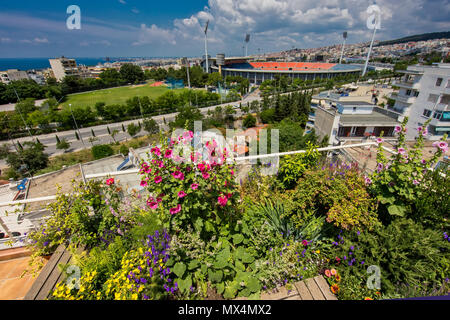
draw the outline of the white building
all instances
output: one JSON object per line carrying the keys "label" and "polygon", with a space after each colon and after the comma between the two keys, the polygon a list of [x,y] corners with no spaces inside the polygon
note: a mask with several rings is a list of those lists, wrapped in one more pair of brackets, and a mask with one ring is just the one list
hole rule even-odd
{"label": "white building", "polygon": [[405,75],[400,83],[396,83],[396,86],[400,87],[399,93],[395,96],[391,96],[396,100],[393,110],[402,116],[409,118],[407,129],[407,140],[412,140],[418,135],[417,128],[423,125],[429,119],[431,119],[428,129],[429,133],[426,139],[433,140],[440,140],[445,133],[450,134],[450,111],[449,107],[450,97],[450,64],[436,64],[431,66],[409,66],[407,70],[401,72]]}
{"label": "white building", "polygon": [[22,71],[15,69],[9,69],[9,70],[1,72],[0,73],[0,78],[2,83],[8,84],[12,81],[16,81],[25,79],[29,79],[29,78],[26,71]]}
{"label": "white building", "polygon": [[49,59],[50,64],[54,75],[58,82],[65,78],[63,77],[70,76],[81,76],[80,68],[78,67],[76,62],[75,59],[70,59],[63,57],[55,59]]}

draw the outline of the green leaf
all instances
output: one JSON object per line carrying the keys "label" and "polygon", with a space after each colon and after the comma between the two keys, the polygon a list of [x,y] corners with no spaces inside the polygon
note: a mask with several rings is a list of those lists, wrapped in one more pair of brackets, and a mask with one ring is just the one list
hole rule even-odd
{"label": "green leaf", "polygon": [[241,234],[237,234],[233,235],[233,241],[234,245],[240,244],[244,239],[244,236]]}
{"label": "green leaf", "polygon": [[213,271],[210,269],[208,270],[208,274],[209,280],[213,283],[217,283],[221,282],[222,278],[223,278],[223,274],[222,270]]}
{"label": "green leaf", "polygon": [[396,205],[392,205],[388,206],[388,211],[391,215],[403,217],[404,216],[406,212],[406,208],[402,206]]}
{"label": "green leaf", "polygon": [[217,292],[219,294],[223,294],[225,287],[225,285],[222,281],[220,284],[219,282],[216,286]]}
{"label": "green leaf", "polygon": [[191,276],[188,276],[187,278],[183,280],[184,279],[178,279],[174,281],[178,284],[179,289],[183,292],[188,292],[188,291],[192,285],[192,281]]}
{"label": "green leaf", "polygon": [[197,268],[200,264],[201,263],[197,260],[191,260],[189,263],[188,268],[189,270],[193,270]]}
{"label": "green leaf", "polygon": [[184,263],[180,262],[176,263],[173,269],[173,272],[180,278],[182,278],[186,269],[186,265]]}

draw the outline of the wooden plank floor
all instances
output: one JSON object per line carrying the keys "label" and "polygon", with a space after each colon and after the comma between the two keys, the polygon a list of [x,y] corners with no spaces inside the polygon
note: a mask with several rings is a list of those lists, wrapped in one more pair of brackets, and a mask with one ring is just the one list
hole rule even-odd
{"label": "wooden plank floor", "polygon": [[[54,289],[57,283],[63,280],[64,275],[63,275],[57,265],[65,265],[71,262],[72,257],[71,253],[67,249],[65,245],[60,245],[47,263],[41,271],[38,277],[26,295],[24,300],[45,300]],[[76,251],[79,253],[84,249],[82,247]]]}
{"label": "wooden plank floor", "polygon": [[[266,292],[261,294],[260,300],[337,300],[336,296],[331,292],[328,284],[325,279],[321,276],[316,276],[316,277],[297,282],[292,285],[292,289],[289,290],[285,287],[278,288],[275,292]],[[239,298],[235,300],[246,300],[246,298]]]}

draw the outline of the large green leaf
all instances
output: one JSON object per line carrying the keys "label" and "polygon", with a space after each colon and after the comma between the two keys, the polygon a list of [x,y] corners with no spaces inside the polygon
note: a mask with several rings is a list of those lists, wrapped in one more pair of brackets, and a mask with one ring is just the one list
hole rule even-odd
{"label": "large green leaf", "polygon": [[403,206],[395,205],[392,205],[388,206],[388,211],[391,215],[403,217],[404,216],[406,212],[406,208]]}
{"label": "large green leaf", "polygon": [[241,234],[237,234],[233,235],[233,242],[235,245],[239,244],[244,240],[244,236]]}
{"label": "large green leaf", "polygon": [[191,260],[189,263],[188,268],[189,270],[193,270],[197,268],[200,264],[201,263],[197,260]]}
{"label": "large green leaf", "polygon": [[222,280],[223,276],[223,274],[222,270],[212,271],[210,268],[208,271],[209,280],[213,283],[218,283]]}
{"label": "large green leaf", "polygon": [[174,273],[180,278],[182,278],[186,270],[186,266],[185,264],[181,262],[177,262],[174,267],[173,270]]}
{"label": "large green leaf", "polygon": [[183,292],[188,292],[188,291],[192,285],[192,280],[191,276],[189,276],[185,279],[176,279],[175,281],[178,285],[179,289]]}

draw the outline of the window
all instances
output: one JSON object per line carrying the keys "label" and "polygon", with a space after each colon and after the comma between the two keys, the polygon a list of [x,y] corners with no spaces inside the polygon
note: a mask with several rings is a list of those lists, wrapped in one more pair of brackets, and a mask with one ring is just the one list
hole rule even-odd
{"label": "window", "polygon": [[441,86],[443,79],[444,78],[437,78],[436,85],[437,87]]}
{"label": "window", "polygon": [[431,110],[425,109],[423,113],[424,116],[428,118],[431,116],[432,112]]}
{"label": "window", "polygon": [[438,100],[439,99],[439,95],[434,94],[430,94],[428,100],[428,102],[436,103]]}
{"label": "window", "polygon": [[442,117],[443,112],[441,111],[435,111],[434,115],[433,116],[434,119],[440,120]]}
{"label": "window", "polygon": [[406,95],[409,96],[410,96],[412,91],[409,89],[406,91]]}
{"label": "window", "polygon": [[450,88],[450,79],[448,79],[447,83],[446,88]]}
{"label": "window", "polygon": [[419,92],[417,91],[414,92],[414,97],[418,97],[419,96]]}
{"label": "window", "polygon": [[356,112],[357,111],[357,107],[353,107],[353,112]]}

